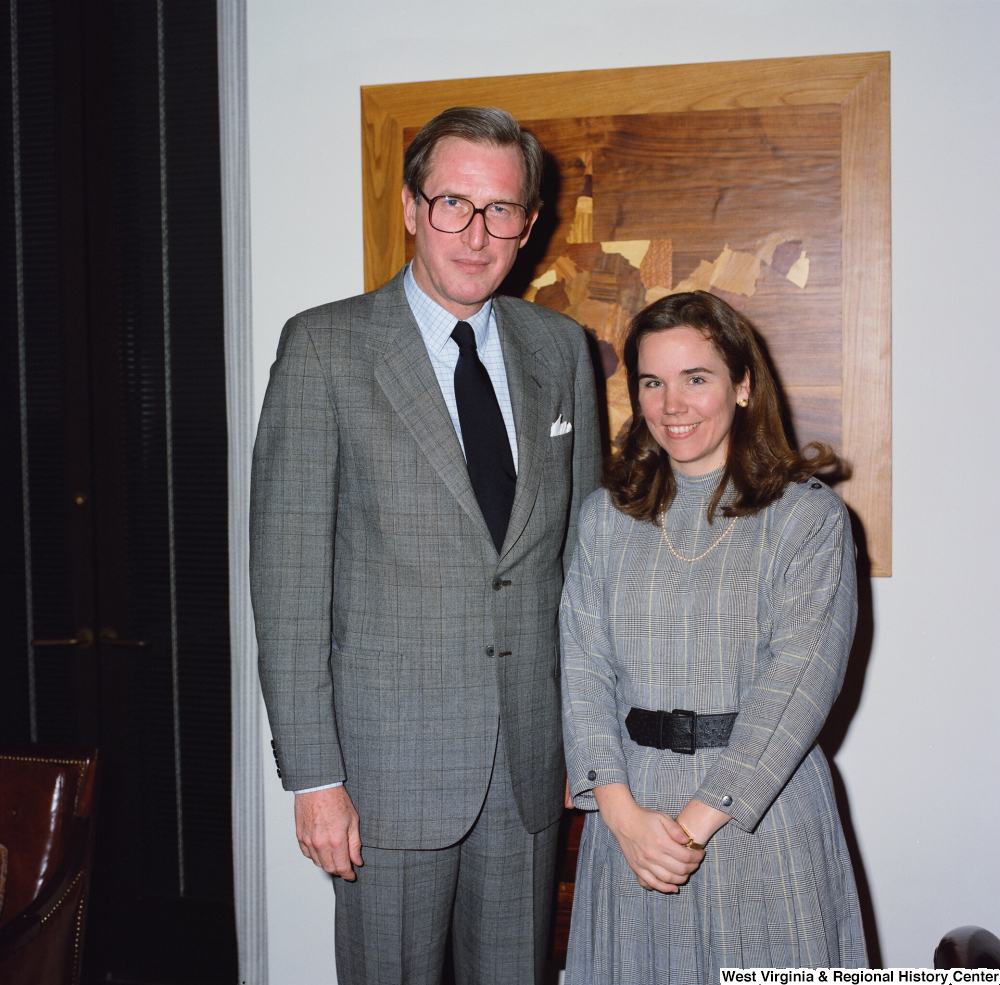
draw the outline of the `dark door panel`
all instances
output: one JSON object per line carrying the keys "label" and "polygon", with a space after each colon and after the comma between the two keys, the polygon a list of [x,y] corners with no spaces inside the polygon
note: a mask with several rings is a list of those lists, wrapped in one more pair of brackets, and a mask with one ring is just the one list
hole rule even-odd
{"label": "dark door panel", "polygon": [[5,553],[0,738],[97,744],[102,763],[96,858],[85,942],[85,982],[234,982],[237,976],[232,877],[226,443],[215,2],[195,0],[7,0],[2,18],[1,248],[2,252],[0,442],[0,518]]}

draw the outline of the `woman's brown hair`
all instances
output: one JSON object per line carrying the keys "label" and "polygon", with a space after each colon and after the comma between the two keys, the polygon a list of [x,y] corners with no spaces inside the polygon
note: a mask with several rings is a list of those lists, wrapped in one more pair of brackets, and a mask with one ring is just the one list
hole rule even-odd
{"label": "woman's brown hair", "polygon": [[[709,523],[718,509],[726,518],[756,513],[781,496],[789,482],[801,482],[818,472],[836,467],[838,458],[829,446],[814,441],[803,450],[813,453],[807,458],[790,447],[782,424],[778,391],[754,328],[746,318],[721,299],[704,291],[671,294],[645,307],[631,321],[622,349],[633,416],[618,439],[620,449],[605,464],[603,481],[618,509],[636,519],[655,522],[674,499],[676,484],[667,453],[650,434],[640,408],[638,396],[638,360],[640,344],[646,336],[681,326],[698,330],[710,341],[725,362],[734,388],[748,375],[750,386],[747,408],[737,407],[730,432],[726,464],[708,510]],[[728,486],[732,489],[732,499],[720,508],[719,504]]]}

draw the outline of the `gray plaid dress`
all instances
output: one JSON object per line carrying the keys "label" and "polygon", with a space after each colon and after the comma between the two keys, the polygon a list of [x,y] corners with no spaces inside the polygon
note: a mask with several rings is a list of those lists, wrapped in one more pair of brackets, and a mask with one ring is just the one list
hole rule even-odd
{"label": "gray plaid dress", "polygon": [[[603,489],[584,503],[575,555],[561,606],[564,732],[570,784],[576,806],[589,810],[580,847],[566,975],[567,985],[718,983],[720,967],[864,967],[866,952],[855,884],[827,764],[815,740],[841,687],[856,620],[856,580],[853,543],[846,508],[824,484],[814,480],[789,486],[781,498],[753,517],[743,517],[711,552],[690,564],[671,553],[659,526],[634,520],[616,510]],[[692,797],[733,815],[707,846],[705,862],[676,895],[643,890],[595,808],[592,787],[627,782],[638,804],[676,815]],[[640,746],[630,739],[624,721],[631,707],[737,714],[728,747],[687,755]],[[731,523],[725,516],[708,525],[707,507],[721,473],[695,478],[677,474],[678,492],[666,518],[674,549],[690,559],[704,552]]]}

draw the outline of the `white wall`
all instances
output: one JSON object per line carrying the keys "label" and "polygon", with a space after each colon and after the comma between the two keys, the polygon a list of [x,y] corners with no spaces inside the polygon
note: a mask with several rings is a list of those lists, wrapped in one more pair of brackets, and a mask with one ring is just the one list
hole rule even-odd
{"label": "white wall", "polygon": [[[861,702],[836,761],[844,782],[875,909],[884,966],[929,966],[937,938],[960,923],[980,923],[1000,934],[1000,856],[994,832],[1000,770],[997,735],[1000,528],[991,505],[1000,487],[998,389],[1000,282],[995,258],[1000,244],[1000,5],[994,2],[703,0],[699,2],[576,0],[572,3],[365,0],[249,0],[249,29],[255,397],[259,407],[281,324],[295,311],[363,290],[359,86],[433,79],[883,50],[892,54],[894,576],[873,582],[875,636]],[[266,791],[270,985],[333,982],[332,894],[328,882],[299,855],[294,842],[291,795],[282,793],[267,755]],[[500,27],[510,31],[510,44],[487,43]],[[452,38],[459,50],[445,51],[435,37]]]}

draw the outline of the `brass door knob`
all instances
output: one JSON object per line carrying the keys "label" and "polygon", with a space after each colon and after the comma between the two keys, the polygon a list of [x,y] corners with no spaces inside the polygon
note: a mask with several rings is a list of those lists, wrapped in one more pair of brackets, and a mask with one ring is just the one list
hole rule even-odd
{"label": "brass door knob", "polygon": [[71,638],[38,639],[32,640],[32,645],[37,647],[46,646],[77,646],[83,649],[91,647],[94,641],[94,634],[89,628],[83,628],[77,631],[75,637]]}

